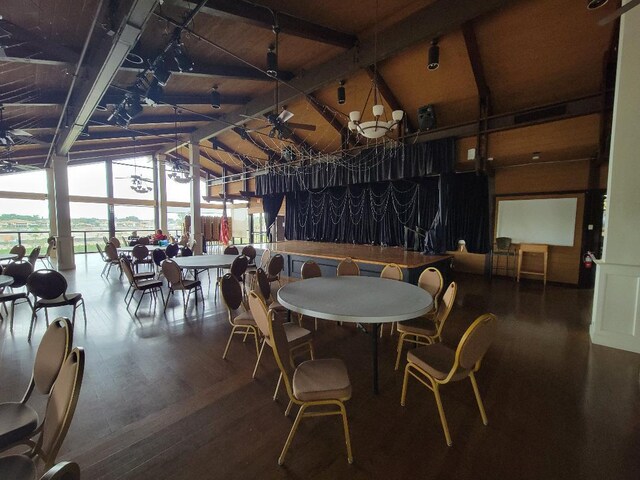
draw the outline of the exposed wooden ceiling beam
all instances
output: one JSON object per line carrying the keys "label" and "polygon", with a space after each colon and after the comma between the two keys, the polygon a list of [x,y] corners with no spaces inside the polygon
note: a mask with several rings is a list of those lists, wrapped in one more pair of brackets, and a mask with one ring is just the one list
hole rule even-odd
{"label": "exposed wooden ceiling beam", "polygon": [[[413,132],[417,130],[399,101],[384,79],[384,78],[378,70],[376,82],[380,93],[389,105],[392,111],[397,110],[401,110],[405,112],[402,122],[405,124],[406,130]],[[372,81],[376,75],[375,73],[375,69],[371,64],[364,69]]]}
{"label": "exposed wooden ceiling beam", "polygon": [[[201,172],[203,171],[207,174],[215,178],[221,178],[221,175],[206,167],[202,165],[200,165]],[[168,154],[168,155],[178,159],[184,162],[188,165],[190,164],[189,159],[178,153],[174,151]]]}
{"label": "exposed wooden ceiling beam", "polygon": [[[8,93],[0,92],[0,102],[6,107],[33,107],[54,106],[63,104],[67,95],[63,92],[55,91],[34,97],[30,97],[22,99],[18,97],[10,98]],[[163,104],[176,105],[209,105],[211,100],[208,95],[195,95],[183,94],[181,95],[163,95],[162,100]],[[244,105],[251,99],[248,97],[240,96],[224,95],[221,103],[231,105]],[[116,105],[120,103],[124,97],[124,93],[120,94],[116,93],[109,93],[104,95],[103,100],[107,105]],[[148,107],[144,103],[143,107]]]}
{"label": "exposed wooden ceiling beam", "polygon": [[44,53],[50,55],[55,59],[74,64],[79,60],[79,54],[71,49],[48,39],[46,39],[37,34],[12,23],[0,17],[0,28],[10,34],[10,38],[19,42],[26,42]]}
{"label": "exposed wooden ceiling beam", "polygon": [[91,39],[86,56],[87,61],[84,68],[82,80],[75,90],[71,90],[70,104],[74,106],[73,112],[69,117],[68,127],[62,130],[55,144],[55,150],[58,155],[66,155],[71,149],[75,141],[90,118],[99,102],[107,91],[124,59],[137,42],[157,4],[157,0],[134,0],[120,21],[115,32],[111,37],[101,30]]}
{"label": "exposed wooden ceiling beam", "polygon": [[[349,49],[357,43],[357,36],[342,32],[298,18],[283,12],[276,12],[278,26],[282,33],[312,40]],[[272,29],[275,22],[272,10],[267,7],[240,0],[209,0],[201,10],[204,13],[214,16],[231,19],[264,28]],[[170,3],[191,9],[195,3],[194,1],[170,0]]]}
{"label": "exposed wooden ceiling beam", "polygon": [[[142,115],[134,119],[129,123],[130,127],[138,127],[168,125],[174,126],[175,118],[173,115]],[[56,128],[58,120],[51,118],[37,120],[33,125],[19,127],[22,129],[33,132],[40,129],[52,129]],[[199,115],[191,114],[179,116],[178,123],[179,129],[184,123],[203,122],[207,122],[211,120]],[[90,130],[98,131],[103,128],[108,127],[114,127],[106,123],[106,119],[101,120],[93,119],[89,121]],[[210,115],[214,117],[217,115]]]}
{"label": "exposed wooden ceiling beam", "polygon": [[472,69],[479,96],[482,97],[486,97],[490,95],[490,90],[486,78],[477,40],[474,26],[471,22],[467,22],[462,25],[462,29],[468,56]]}
{"label": "exposed wooden ceiling beam", "polygon": [[266,154],[269,161],[275,161],[275,159],[281,159],[281,154],[272,149],[265,145],[261,142],[256,141],[244,128],[240,127],[235,127],[231,130],[243,139]]}
{"label": "exposed wooden ceiling beam", "polygon": [[[222,77],[229,78],[234,78],[240,80],[267,81],[273,82],[273,78],[254,68],[244,66],[230,65],[205,65],[194,58],[194,70],[182,72],[175,68],[170,68],[171,74],[179,77],[195,77],[218,78]],[[294,74],[289,71],[279,71],[279,77],[287,81],[293,78]],[[135,67],[122,66],[120,71],[139,73],[142,69]]]}
{"label": "exposed wooden ceiling beam", "polygon": [[[358,60],[354,61],[353,51],[345,52],[316,67],[309,69],[303,76],[297,77],[290,82],[281,84],[279,94],[280,103],[285,104],[293,102],[302,95],[311,93],[327,85],[354,74],[360,69],[372,64],[376,60],[381,61],[407,48],[453,30],[465,22],[518,0],[487,0],[480,2],[476,0],[435,0],[434,2],[378,34],[385,40],[376,48],[373,36],[362,41],[358,51]],[[198,140],[207,139],[231,128],[228,123],[239,125],[248,122],[245,117],[240,116],[240,112],[233,112],[227,116],[225,123],[215,121],[201,127],[192,136]],[[252,116],[258,116],[268,112],[273,108],[273,94],[269,92],[253,99],[241,113]]]}
{"label": "exposed wooden ceiling beam", "polygon": [[[239,159],[243,164],[247,168],[251,170],[255,170],[255,165],[247,156],[240,153],[234,150],[219,140],[215,139],[215,142],[212,141],[212,148],[221,150]],[[235,172],[229,170],[233,173],[242,173],[234,168]],[[226,165],[228,169],[233,168]]]}
{"label": "exposed wooden ceiling beam", "polygon": [[358,143],[346,126],[338,119],[337,115],[333,115],[327,111],[330,109],[311,94],[308,94],[306,99],[310,106],[323,117],[323,118],[341,137],[341,139],[345,139],[349,146],[356,146]]}

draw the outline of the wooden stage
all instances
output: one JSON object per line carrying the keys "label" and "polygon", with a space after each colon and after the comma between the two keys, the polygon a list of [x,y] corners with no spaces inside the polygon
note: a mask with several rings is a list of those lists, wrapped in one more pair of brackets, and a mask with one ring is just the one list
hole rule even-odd
{"label": "wooden stage", "polygon": [[361,275],[372,276],[378,276],[386,264],[397,263],[403,270],[405,281],[416,284],[421,271],[430,266],[436,266],[447,278],[449,270],[451,255],[424,255],[418,252],[404,250],[402,247],[386,247],[367,245],[304,241],[286,241],[275,243],[266,243],[254,245],[260,257],[264,249],[269,249],[273,253],[281,253],[285,258],[285,276],[299,278],[302,264],[311,258],[318,263],[324,275],[335,275],[338,263],[346,257],[350,257],[359,264]]}

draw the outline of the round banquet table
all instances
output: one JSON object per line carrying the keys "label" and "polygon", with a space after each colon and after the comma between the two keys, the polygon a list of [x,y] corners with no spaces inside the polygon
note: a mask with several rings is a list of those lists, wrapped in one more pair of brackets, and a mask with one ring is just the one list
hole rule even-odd
{"label": "round banquet table", "polygon": [[14,260],[18,258],[18,255],[16,254],[0,254],[0,261]]}
{"label": "round banquet table", "polygon": [[197,255],[185,257],[174,257],[173,259],[181,269],[193,269],[196,278],[199,272],[213,268],[229,268],[238,255],[233,255],[216,254],[212,255]]}
{"label": "round banquet table", "polygon": [[372,325],[371,335],[372,339],[373,383],[374,393],[378,393],[378,362],[377,347],[379,327],[380,323],[389,323],[416,318],[430,311],[433,301],[431,296],[421,288],[405,282],[374,277],[354,276],[344,276],[340,277],[320,277],[287,284],[278,291],[277,297],[280,304],[291,311],[305,315],[322,319]]}
{"label": "round banquet table", "polygon": [[0,288],[7,287],[5,286],[9,286],[14,283],[12,282],[14,281],[13,277],[6,275],[0,275]]}

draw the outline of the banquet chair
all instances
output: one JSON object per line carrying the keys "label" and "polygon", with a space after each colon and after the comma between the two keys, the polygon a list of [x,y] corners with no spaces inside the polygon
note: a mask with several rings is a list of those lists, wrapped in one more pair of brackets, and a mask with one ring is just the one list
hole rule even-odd
{"label": "banquet chair", "polygon": [[270,282],[268,280],[268,276],[262,268],[259,268],[256,273],[257,287],[255,290],[260,296],[270,310],[274,310],[277,315],[284,314],[288,314],[288,310],[284,307],[274,298]]}
{"label": "banquet chair", "polygon": [[139,265],[146,265],[153,266],[154,261],[149,256],[149,250],[146,245],[139,244],[134,246],[132,250],[133,264],[136,272],[140,271],[139,270]]}
{"label": "banquet chair", "polygon": [[151,293],[152,299],[155,299],[155,295],[159,290],[164,304],[164,297],[162,291],[163,281],[151,279],[145,280],[140,280],[135,277],[130,261],[126,258],[122,257],[120,261],[121,269],[125,274],[130,284],[130,288],[127,293],[131,292],[129,300],[126,304],[128,309],[136,291],[142,292],[133,315],[136,315],[141,303],[142,299],[147,292]]}
{"label": "banquet chair", "polygon": [[266,270],[271,257],[271,253],[269,249],[265,249],[262,253],[259,266],[254,269],[250,269],[246,272],[249,277],[249,290],[255,289],[256,284],[256,278],[257,268],[261,268],[264,270]]}
{"label": "banquet chair", "polygon": [[254,272],[254,275],[257,268],[255,261],[257,254],[255,248],[251,245],[247,245],[242,249],[241,253],[247,257],[249,261],[245,274],[243,277],[243,286],[246,290],[246,277],[252,274],[249,272]]}
{"label": "banquet chair", "polygon": [[51,254],[55,246],[54,240],[49,240],[47,248],[46,253],[42,254],[39,255],[38,258],[43,264],[45,268],[53,269],[53,266],[51,262]]}
{"label": "banquet chair", "polygon": [[[74,462],[60,462],[49,469],[39,480],[80,480],[81,476],[80,468],[78,464]],[[15,479],[18,480],[23,480],[21,479]]]}
{"label": "banquet chair", "polygon": [[[119,257],[117,251],[117,249],[113,243],[110,242],[105,245],[104,253],[107,259],[107,263],[103,269],[102,274],[108,277],[111,269],[115,264],[120,270],[120,275],[122,275],[122,271],[120,266]],[[106,268],[106,274],[104,273]]]}
{"label": "banquet chair", "polygon": [[451,446],[452,442],[439,391],[441,385],[462,380],[469,377],[484,426],[489,424],[474,374],[479,370],[483,358],[495,337],[497,326],[496,317],[492,314],[483,314],[477,318],[464,333],[455,351],[441,343],[420,347],[408,352],[401,397],[401,406],[405,406],[409,374],[431,390],[434,394],[447,445]]}
{"label": "banquet chair", "polygon": [[237,255],[240,253],[239,252],[238,248],[234,245],[229,245],[224,249],[223,254],[226,255]]}
{"label": "banquet chair", "polygon": [[177,256],[180,248],[178,244],[174,243],[170,243],[167,247],[165,251],[167,258],[173,258]]}
{"label": "banquet chair", "polygon": [[181,256],[184,257],[188,257],[193,256],[193,250],[186,246],[182,248],[181,252]]}
{"label": "banquet chair", "polygon": [[245,301],[240,283],[231,273],[227,273],[221,278],[220,283],[221,295],[228,312],[228,320],[232,328],[222,358],[225,359],[234,335],[244,335],[243,342],[249,335],[253,335],[256,349],[256,355],[259,355],[259,331],[251,313],[247,307]]}
{"label": "banquet chair", "polygon": [[457,292],[457,284],[453,281],[448,287],[442,298],[442,304],[436,313],[434,317],[421,317],[397,323],[397,330],[400,335],[398,340],[395,370],[398,370],[402,349],[404,342],[408,342],[420,345],[428,345],[441,341],[441,337],[444,326],[454,304]]}
{"label": "banquet chair", "polygon": [[150,241],[149,237],[143,236],[138,239],[138,244],[141,245],[146,246],[150,245]]}
{"label": "banquet chair", "polygon": [[36,268],[36,263],[40,255],[41,247],[37,245],[30,253],[27,258],[27,260],[32,266],[33,270],[37,269]]}
{"label": "banquet chair", "polygon": [[439,307],[440,300],[440,296],[443,290],[444,282],[441,272],[436,267],[427,267],[421,274],[418,280],[418,286],[431,295],[433,299],[433,308],[429,315],[435,315]]}
{"label": "banquet chair", "polygon": [[13,332],[13,327],[15,304],[21,300],[26,300],[33,312],[33,306],[28,296],[27,292],[19,291],[21,292],[15,291],[26,285],[29,275],[33,272],[33,268],[29,262],[20,261],[18,262],[11,262],[4,267],[3,274],[13,278],[13,282],[11,286],[11,292],[7,293],[0,293],[0,301],[6,309],[6,303],[11,303],[10,327],[10,331]]}
{"label": "banquet chair", "polygon": [[[243,284],[244,275],[246,271],[249,261],[247,256],[240,255],[235,258],[230,267],[229,271],[237,280]],[[216,287],[214,295],[214,303],[218,302],[217,301],[218,291],[220,282],[222,278],[222,269],[218,268],[219,273],[216,280]],[[244,292],[244,293],[246,297],[246,292]],[[243,289],[244,291],[244,284]]]}
{"label": "banquet chair", "polygon": [[285,265],[284,257],[280,254],[276,254],[271,257],[267,266],[267,278],[270,283],[277,282],[279,287],[281,287],[281,278],[280,280],[281,273],[284,269],[284,263]]}
{"label": "banquet chair", "polygon": [[29,275],[27,282],[27,291],[34,296],[33,313],[28,338],[29,342],[37,319],[37,311],[44,308],[46,321],[48,325],[48,309],[64,306],[73,306],[73,312],[71,322],[72,326],[75,327],[76,310],[82,305],[85,328],[87,321],[85,303],[81,293],[67,293],[68,284],[64,276],[56,270],[46,269],[36,271]]}
{"label": "banquet chair", "polygon": [[45,470],[51,468],[55,463],[57,455],[67,433],[74,415],[81,388],[84,370],[85,360],[84,350],[77,346],[69,354],[63,364],[51,391],[47,404],[44,417],[37,440],[25,442],[30,448],[25,454],[17,454],[0,457],[0,478],[14,480],[21,478],[36,479],[36,463],[39,459],[44,465]]}
{"label": "banquet chair", "polygon": [[113,236],[112,238],[111,236],[110,242],[117,248],[121,248],[121,244],[120,240],[117,237]]}
{"label": "banquet chair", "polygon": [[[284,382],[289,399],[285,415],[289,414],[294,403],[300,407],[277,463],[282,465],[302,418],[332,415],[340,415],[342,419],[346,445],[348,462],[353,463],[349,429],[344,403],[351,398],[352,387],[344,361],[337,359],[314,359],[306,361],[295,367],[291,355],[292,344],[285,324],[273,319],[273,313],[268,311],[263,301],[255,292],[251,292],[249,298],[250,308],[261,331],[266,330],[268,340],[281,373],[280,377]],[[333,406],[337,409],[327,409]]]}
{"label": "banquet chair", "polygon": [[[301,276],[303,280],[313,278],[317,278],[322,276],[321,270],[319,266],[314,260],[309,260],[304,262],[301,268]],[[318,319],[314,317],[315,327],[316,332],[318,328]],[[299,323],[302,324],[303,315],[301,313],[299,316]]]}
{"label": "banquet chair", "polygon": [[[395,263],[391,263],[386,265],[383,269],[380,274],[380,278],[392,279],[393,280],[403,281],[403,273],[401,267]],[[390,324],[390,335],[393,335],[395,322]],[[380,338],[382,338],[384,329],[384,324],[380,324]]]}
{"label": "banquet chair", "polygon": [[[132,262],[130,258],[124,256],[120,258],[119,262],[124,260],[128,264],[133,276],[136,281],[142,281],[155,279],[155,272],[135,272],[133,269]],[[133,287],[130,284],[124,298],[125,304],[129,295],[133,291]]]}
{"label": "banquet chair", "polygon": [[109,239],[105,236],[103,236],[103,240],[105,245],[107,245],[109,243]]}
{"label": "banquet chair", "polygon": [[[312,340],[312,332],[292,322],[283,322],[281,318],[276,318],[274,309],[269,309],[261,296],[255,290],[249,293],[249,306],[256,305],[251,303],[251,298],[256,297],[260,299],[260,305],[263,305],[268,311],[270,320],[283,324],[287,340],[289,343],[289,350],[294,351],[298,350],[304,346],[308,349],[311,359],[314,359],[314,352]],[[273,348],[268,327],[264,322],[261,324],[256,317],[255,311],[250,310],[263,337],[262,342],[253,372],[252,377],[254,379],[264,350],[265,344]],[[274,394],[273,399],[276,400],[282,377],[281,375],[278,380]]]}
{"label": "banquet chair", "polygon": [[[182,296],[184,313],[186,314],[187,307],[192,291],[194,292],[195,296],[196,309],[198,305],[198,290],[204,303],[203,293],[200,280],[188,280],[183,277],[181,269],[175,261],[167,259],[163,262],[161,267],[163,276],[166,278],[169,286],[169,291],[166,299],[164,302],[164,309],[165,313],[171,295],[176,291],[182,291]],[[188,293],[185,299],[185,291]]]}
{"label": "banquet chair", "polygon": [[349,257],[347,257],[338,264],[337,269],[337,276],[360,276],[360,271],[359,266]]}
{"label": "banquet chair", "polygon": [[68,319],[60,317],[53,321],[44,334],[37,350],[30,381],[22,398],[19,402],[12,402],[0,403],[0,452],[16,444],[32,437],[38,428],[39,421],[37,411],[27,404],[34,391],[44,397],[48,397],[64,362],[71,350],[72,340],[72,327]]}
{"label": "banquet chair", "polygon": [[152,259],[157,268],[158,273],[161,273],[161,265],[163,261],[167,259],[167,257],[166,253],[163,249],[159,248],[157,248],[153,250],[152,255]]}
{"label": "banquet chair", "polygon": [[23,244],[18,244],[11,248],[10,252],[8,253],[13,254],[14,254],[18,256],[16,260],[22,260],[22,259],[26,253],[26,249]]}

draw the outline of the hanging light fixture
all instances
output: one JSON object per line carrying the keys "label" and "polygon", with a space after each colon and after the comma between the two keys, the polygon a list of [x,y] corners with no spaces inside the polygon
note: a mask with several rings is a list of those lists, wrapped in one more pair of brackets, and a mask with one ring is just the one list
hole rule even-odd
{"label": "hanging light fixture", "polygon": [[346,81],[342,80],[339,82],[339,86],[337,90],[337,98],[338,104],[343,105],[346,101],[346,93],[344,85]]}
{"label": "hanging light fixture", "polygon": [[428,63],[427,68],[430,70],[436,70],[439,66],[439,52],[438,39],[433,39],[429,48],[428,55]]}
{"label": "hanging light fixture", "polygon": [[133,141],[133,149],[134,173],[131,177],[131,183],[130,188],[135,192],[140,194],[144,194],[149,192],[154,189],[148,184],[153,182],[137,174],[137,159],[136,136],[132,137]]}
{"label": "hanging light fixture", "polygon": [[269,76],[273,77],[277,77],[278,71],[278,58],[277,54],[275,50],[275,45],[270,45],[267,53],[267,57],[266,61],[267,63],[266,72]]}
{"label": "hanging light fixture", "polygon": [[[189,168],[184,165],[181,161],[177,159],[171,160],[172,170],[168,173],[168,177],[178,183],[184,184],[188,183],[192,180],[192,176],[190,175]],[[178,151],[178,114],[177,109],[178,108],[174,107],[174,132],[175,148],[176,154]]]}
{"label": "hanging light fixture", "polygon": [[599,8],[606,4],[609,0],[587,0],[587,8],[591,10]]}
{"label": "hanging light fixture", "polygon": [[[377,50],[378,18],[378,1],[376,1],[376,28],[374,38],[374,45],[375,47],[372,84],[363,107],[361,111],[351,111],[349,115],[350,120],[347,126],[350,130],[370,139],[375,139],[383,137],[392,130],[396,129],[398,125],[402,120],[405,113],[401,110],[393,110],[391,120],[385,120],[381,117],[385,116],[384,107],[380,101],[381,97],[378,86]],[[374,120],[365,121],[361,121],[363,113],[373,93],[373,105],[372,109]]]}
{"label": "hanging light fixture", "polygon": [[221,96],[217,89],[218,89],[218,85],[214,85],[212,90],[211,93],[211,104],[212,108],[216,109],[220,109],[221,107]]}

